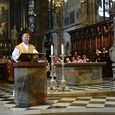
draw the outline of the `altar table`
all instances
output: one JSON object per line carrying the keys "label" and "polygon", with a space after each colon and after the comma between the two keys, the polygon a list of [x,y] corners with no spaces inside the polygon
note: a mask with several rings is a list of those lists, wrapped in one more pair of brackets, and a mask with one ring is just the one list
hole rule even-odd
{"label": "altar table", "polygon": [[[64,74],[65,80],[66,80],[68,85],[89,85],[102,83],[103,80],[102,75],[102,68],[105,64],[106,66],[106,62],[88,62],[86,63],[65,63],[64,70]],[[62,76],[62,68],[61,63],[57,63],[56,65],[55,63],[56,69],[56,79],[58,84],[60,84],[60,83]]]}

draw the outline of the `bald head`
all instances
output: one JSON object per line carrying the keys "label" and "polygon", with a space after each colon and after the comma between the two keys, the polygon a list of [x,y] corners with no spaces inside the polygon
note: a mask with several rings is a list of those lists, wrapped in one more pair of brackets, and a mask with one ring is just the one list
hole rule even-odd
{"label": "bald head", "polygon": [[26,44],[28,44],[30,39],[30,35],[28,33],[24,33],[22,36],[22,41]]}

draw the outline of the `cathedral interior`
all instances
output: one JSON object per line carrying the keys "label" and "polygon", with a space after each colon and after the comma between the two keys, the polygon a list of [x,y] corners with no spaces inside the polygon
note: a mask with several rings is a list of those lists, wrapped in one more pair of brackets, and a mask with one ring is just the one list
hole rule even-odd
{"label": "cathedral interior", "polygon": [[[5,0],[1,0],[0,3],[0,115],[71,115],[114,115],[115,113],[115,30],[115,0]],[[30,36],[30,42],[34,45],[38,52],[39,53],[28,53],[28,52],[20,54],[19,62],[15,62],[12,57],[12,53],[15,47],[17,47],[22,41],[21,37],[24,33],[28,33]]]}

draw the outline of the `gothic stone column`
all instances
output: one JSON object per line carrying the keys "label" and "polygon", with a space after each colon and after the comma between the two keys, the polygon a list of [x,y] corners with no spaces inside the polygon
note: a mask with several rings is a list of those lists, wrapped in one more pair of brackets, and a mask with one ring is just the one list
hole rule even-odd
{"label": "gothic stone column", "polygon": [[115,79],[115,2],[114,2],[110,11],[110,14],[113,18],[113,23],[114,35],[113,44],[111,48],[109,50],[109,55],[112,62],[112,66],[113,74],[113,79]]}

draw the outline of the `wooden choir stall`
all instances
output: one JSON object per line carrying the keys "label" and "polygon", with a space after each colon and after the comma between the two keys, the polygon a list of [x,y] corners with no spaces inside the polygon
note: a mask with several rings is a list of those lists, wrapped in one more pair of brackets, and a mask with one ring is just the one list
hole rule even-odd
{"label": "wooden choir stall", "polygon": [[[24,58],[23,61],[15,63],[13,63],[14,71],[14,81],[15,97],[15,102],[16,106],[21,107],[26,107],[39,105],[44,104],[47,96],[47,72],[46,68],[47,64],[47,61],[43,60],[40,60],[36,62],[36,61],[31,60],[27,60],[29,56],[29,59],[33,59],[32,55],[30,54],[29,53],[27,57],[25,54],[23,54],[25,55],[20,58]],[[26,60],[24,60],[25,58],[23,57],[26,57]],[[39,55],[38,56],[39,58]]]}

